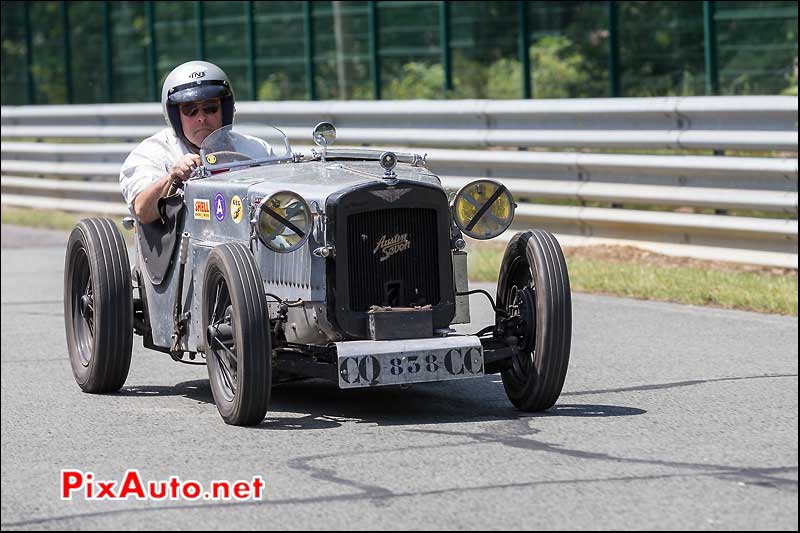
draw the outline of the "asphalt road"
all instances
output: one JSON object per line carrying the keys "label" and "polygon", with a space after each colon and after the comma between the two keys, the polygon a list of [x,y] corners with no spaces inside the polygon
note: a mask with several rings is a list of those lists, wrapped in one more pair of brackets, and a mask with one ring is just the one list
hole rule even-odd
{"label": "asphalt road", "polygon": [[[20,234],[2,230],[2,529],[695,529],[798,529],[798,320],[792,318],[575,294],[572,356],[564,391],[556,407],[538,416],[518,412],[507,400],[499,376],[400,388],[339,391],[335,385],[318,380],[276,386],[267,419],[257,428],[225,426],[213,403],[205,368],[175,364],[166,355],[144,350],[136,337],[130,374],[122,392],[105,396],[83,394],[74,382],[67,357],[62,308],[64,234]],[[264,498],[256,501],[93,501],[60,499],[60,470],[79,469],[101,480],[121,480],[126,470],[135,468],[145,481],[164,481],[175,475],[209,485],[211,481],[264,477]],[[482,325],[490,320],[487,305],[475,295],[473,317]]]}

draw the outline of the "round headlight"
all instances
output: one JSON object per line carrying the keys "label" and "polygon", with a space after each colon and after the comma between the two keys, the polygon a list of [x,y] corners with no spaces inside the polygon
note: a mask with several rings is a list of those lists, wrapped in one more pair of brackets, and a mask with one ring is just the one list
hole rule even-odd
{"label": "round headlight", "polygon": [[277,252],[291,252],[301,247],[307,240],[313,224],[313,215],[306,201],[297,194],[285,191],[272,194],[260,203],[256,223],[256,229],[259,239],[270,249]]}
{"label": "round headlight", "polygon": [[456,224],[460,230],[470,237],[482,240],[494,238],[499,235],[508,228],[513,220],[515,205],[512,195],[505,186],[497,182],[489,180],[478,180],[467,184],[458,191],[451,206],[453,216]]}

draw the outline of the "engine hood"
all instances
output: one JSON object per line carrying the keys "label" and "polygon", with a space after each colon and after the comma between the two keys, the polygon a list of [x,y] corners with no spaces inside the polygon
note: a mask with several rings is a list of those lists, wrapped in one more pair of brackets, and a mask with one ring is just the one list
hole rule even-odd
{"label": "engine hood", "polygon": [[[216,182],[223,182],[229,185],[246,185],[249,197],[263,197],[277,191],[286,190],[292,191],[302,196],[308,201],[315,201],[324,206],[328,196],[360,184],[373,183],[384,183],[383,170],[376,161],[310,161],[312,162],[288,163],[249,168],[216,175],[203,181],[210,185]],[[394,170],[399,180],[419,182],[441,187],[440,179],[425,168],[400,163]]]}

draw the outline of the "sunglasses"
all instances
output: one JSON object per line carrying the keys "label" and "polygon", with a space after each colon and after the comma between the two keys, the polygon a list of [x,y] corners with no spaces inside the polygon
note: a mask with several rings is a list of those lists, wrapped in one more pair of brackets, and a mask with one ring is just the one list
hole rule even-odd
{"label": "sunglasses", "polygon": [[186,104],[180,106],[181,113],[185,116],[190,117],[195,117],[201,108],[205,115],[215,114],[219,110],[220,104],[219,102],[208,102],[200,105],[192,103]]}

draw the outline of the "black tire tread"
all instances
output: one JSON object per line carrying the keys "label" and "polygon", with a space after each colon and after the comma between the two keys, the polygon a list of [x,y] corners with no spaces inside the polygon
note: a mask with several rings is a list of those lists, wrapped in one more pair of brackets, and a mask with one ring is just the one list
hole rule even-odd
{"label": "black tire tread", "polygon": [[92,393],[105,393],[117,391],[124,385],[130,368],[133,339],[133,309],[131,275],[126,246],[115,224],[110,219],[82,219],[73,229],[68,245],[65,273],[65,316],[70,357],[77,357],[74,334],[71,335],[71,311],[66,309],[71,301],[72,249],[80,243],[85,250],[88,259],[95,303],[94,336],[91,361],[85,375],[78,375],[73,364],[76,380],[84,391]]}
{"label": "black tire tread", "polygon": [[271,387],[271,350],[266,299],[259,271],[251,253],[242,243],[227,243],[214,248],[209,257],[209,268],[220,268],[222,275],[226,282],[232,303],[237,310],[235,324],[236,336],[244,341],[241,346],[237,345],[237,351],[242,350],[245,355],[241,360],[242,365],[237,373],[239,386],[232,411],[224,414],[221,408],[220,413],[227,424],[246,426],[258,424],[263,420],[269,406]]}
{"label": "black tire tread", "polygon": [[504,293],[514,259],[523,256],[531,272],[536,290],[536,330],[534,370],[521,390],[510,384],[509,377],[503,372],[503,379],[509,399],[521,410],[535,412],[545,410],[553,406],[561,393],[567,372],[571,342],[571,295],[567,267],[561,248],[553,235],[543,230],[531,230],[514,236],[506,249],[500,271],[498,283],[498,305],[505,305]]}

